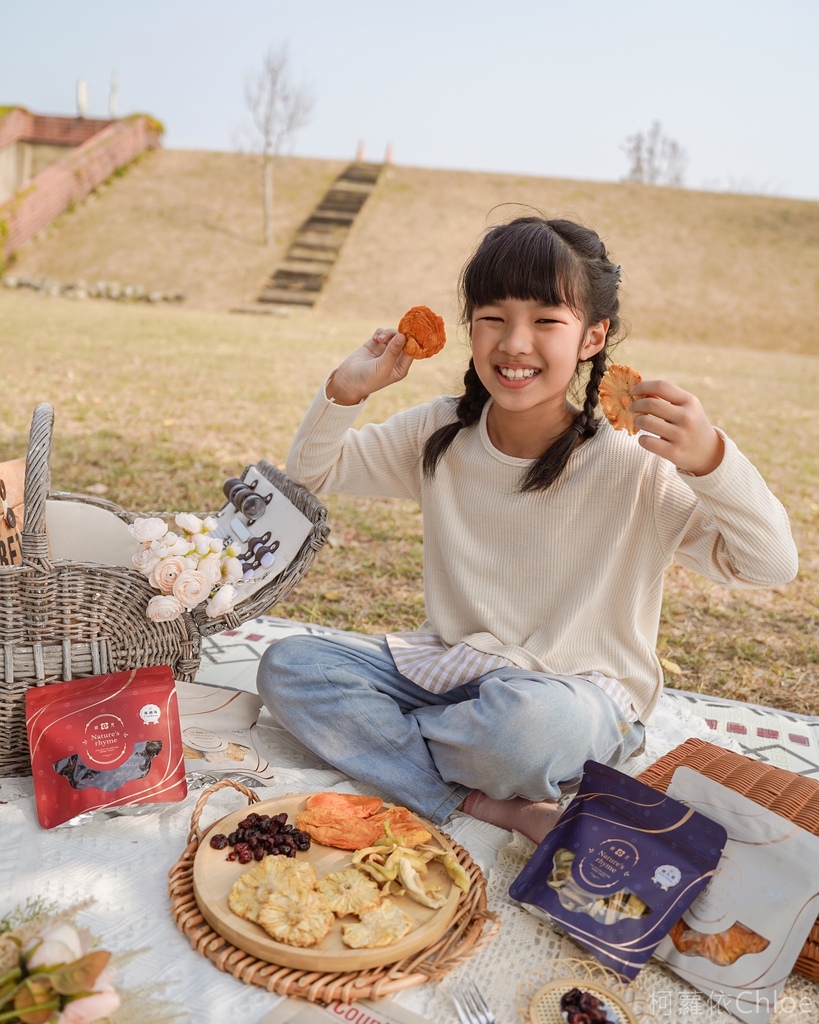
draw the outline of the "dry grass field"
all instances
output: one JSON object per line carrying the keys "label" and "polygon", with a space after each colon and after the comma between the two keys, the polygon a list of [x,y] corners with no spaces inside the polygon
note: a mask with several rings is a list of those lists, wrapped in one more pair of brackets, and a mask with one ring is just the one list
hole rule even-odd
{"label": "dry grass field", "polygon": [[[0,460],[24,454],[31,411],[38,400],[50,401],[57,412],[51,471],[55,490],[96,490],[129,509],[213,509],[221,503],[220,482],[262,456],[282,464],[300,416],[327,371],[378,324],[392,324],[410,305],[424,301],[445,316],[451,342],[437,359],[416,366],[403,384],[373,397],[361,418],[380,419],[399,408],[457,388],[468,350],[457,319],[454,288],[459,268],[486,224],[517,211],[510,202],[582,220],[600,229],[625,272],[625,314],[631,330],[617,355],[651,376],[664,376],[699,394],[710,413],[756,464],[789,511],[802,561],[798,580],[775,590],[734,592],[713,585],[675,566],[669,571],[658,653],[681,670],[667,675],[670,685],[819,715],[819,453],[816,411],[819,383],[819,204],[758,197],[395,167],[387,169],[350,235],[318,307],[279,318],[230,314],[230,307],[254,298],[297,228],[343,164],[286,158],[277,169],[277,231],[271,247],[262,246],[257,177],[249,159],[224,154],[160,151],[139,161],[91,202],[82,204],[21,254],[10,272],[68,280],[100,278],[187,293],[187,303],[175,308],[47,298],[0,288],[0,343],[8,394],[0,430]],[[274,614],[369,632],[415,627],[423,618],[420,514],[407,503],[327,496],[332,538],[298,588]]]}

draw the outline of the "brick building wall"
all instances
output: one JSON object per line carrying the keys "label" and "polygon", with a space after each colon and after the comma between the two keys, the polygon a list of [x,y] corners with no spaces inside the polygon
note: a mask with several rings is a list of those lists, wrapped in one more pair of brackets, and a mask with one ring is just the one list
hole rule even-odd
{"label": "brick building wall", "polygon": [[[155,122],[146,116],[137,116],[112,122],[33,115],[23,110],[14,110],[0,121],[0,147],[24,138],[29,141],[76,146],[67,155],[38,174],[12,198],[0,205],[0,242],[5,257],[9,256],[71,206],[84,198],[118,168],[126,165],[141,153],[159,145],[160,131]],[[36,131],[36,139],[24,135],[11,133]]]}

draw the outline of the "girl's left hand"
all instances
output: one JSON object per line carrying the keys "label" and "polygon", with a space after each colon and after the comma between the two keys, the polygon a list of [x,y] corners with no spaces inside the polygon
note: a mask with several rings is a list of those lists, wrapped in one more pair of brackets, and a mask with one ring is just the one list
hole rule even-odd
{"label": "girl's left hand", "polygon": [[630,409],[635,415],[635,426],[648,433],[639,435],[638,440],[642,447],[672,462],[679,470],[697,476],[703,476],[714,471],[722,461],[724,450],[723,439],[710,422],[698,398],[667,381],[660,380],[644,381],[630,389],[634,400]]}

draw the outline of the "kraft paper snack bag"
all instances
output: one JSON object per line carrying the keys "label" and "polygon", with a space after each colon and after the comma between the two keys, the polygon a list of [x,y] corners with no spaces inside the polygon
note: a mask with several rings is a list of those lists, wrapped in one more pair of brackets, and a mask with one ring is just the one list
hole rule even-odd
{"label": "kraft paper snack bag", "polygon": [[689,907],[657,949],[656,956],[672,970],[741,1020],[764,1024],[775,1005],[819,913],[819,838],[778,814],[687,766],[677,767],[667,792],[724,825],[729,836],[719,867],[709,885]]}

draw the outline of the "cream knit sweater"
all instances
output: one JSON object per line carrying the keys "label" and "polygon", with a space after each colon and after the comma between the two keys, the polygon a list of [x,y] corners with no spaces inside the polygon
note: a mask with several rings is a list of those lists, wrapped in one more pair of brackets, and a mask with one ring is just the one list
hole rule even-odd
{"label": "cream knit sweater", "polygon": [[739,588],[775,586],[793,579],[798,566],[787,514],[753,466],[726,436],[724,460],[715,472],[701,478],[680,474],[670,462],[645,451],[632,436],[613,430],[607,422],[573,454],[561,478],[546,491],[518,491],[528,461],[503,454],[490,443],[486,427],[487,404],[479,423],[459,433],[429,481],[422,476],[421,458],[424,441],[436,428],[455,419],[453,398],[442,397],[357,430],[352,427],[363,406],[340,406],[328,400],[322,387],[298,429],[285,467],[290,478],[315,492],[411,498],[423,509],[426,628],[438,633],[448,646],[463,641],[481,651],[501,655],[522,668],[584,677],[594,671],[623,682],[641,719],[646,719],[661,694],[663,675],[656,651],[664,572],[674,558],[719,584]]}

